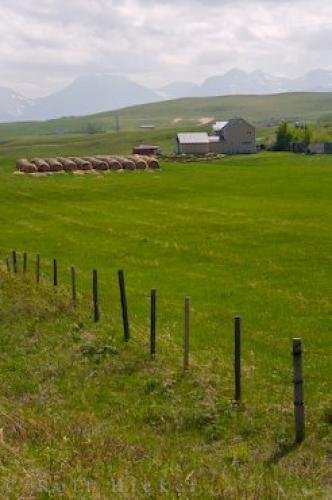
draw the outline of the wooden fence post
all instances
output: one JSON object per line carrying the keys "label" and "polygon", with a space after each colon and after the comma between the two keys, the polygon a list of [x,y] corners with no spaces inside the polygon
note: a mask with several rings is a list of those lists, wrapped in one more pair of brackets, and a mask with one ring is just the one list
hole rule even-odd
{"label": "wooden fence post", "polygon": [[14,249],[12,252],[13,268],[14,273],[17,274],[18,270],[17,263],[17,253]]}
{"label": "wooden fence post", "polygon": [[77,304],[77,296],[76,277],[76,272],[75,267],[72,266],[71,269],[71,279],[72,297],[72,303],[75,308]]}
{"label": "wooden fence post", "polygon": [[124,337],[124,341],[127,342],[130,340],[130,331],[128,315],[128,308],[126,291],[125,282],[124,271],[119,269],[118,274],[118,279],[119,283],[120,295],[122,314],[123,323]]}
{"label": "wooden fence post", "polygon": [[37,254],[36,259],[36,283],[39,284],[40,282],[40,254]]}
{"label": "wooden fence post", "polygon": [[294,381],[293,379],[294,387],[294,407],[295,429],[295,439],[297,443],[301,443],[305,437],[305,416],[303,396],[303,387],[302,364],[302,340],[299,338],[293,338],[293,365]]}
{"label": "wooden fence post", "polygon": [[185,300],[184,309],[184,353],[183,364],[184,370],[188,370],[189,368],[189,353],[190,331],[190,298],[186,296]]}
{"label": "wooden fence post", "polygon": [[57,259],[53,259],[53,283],[54,287],[57,287],[58,285],[58,266]]}
{"label": "wooden fence post", "polygon": [[150,297],[151,299],[150,322],[150,351],[151,359],[154,359],[156,355],[156,345],[157,323],[157,290],[152,288]]}
{"label": "wooden fence post", "polygon": [[237,316],[234,322],[234,362],[235,384],[235,401],[239,402],[241,399],[241,318]]}
{"label": "wooden fence post", "polygon": [[27,265],[28,257],[27,252],[24,252],[23,257],[23,274],[26,274],[27,272]]}
{"label": "wooden fence post", "polygon": [[93,270],[93,302],[94,318],[94,322],[98,322],[100,319],[100,313],[98,301],[98,274],[97,270]]}

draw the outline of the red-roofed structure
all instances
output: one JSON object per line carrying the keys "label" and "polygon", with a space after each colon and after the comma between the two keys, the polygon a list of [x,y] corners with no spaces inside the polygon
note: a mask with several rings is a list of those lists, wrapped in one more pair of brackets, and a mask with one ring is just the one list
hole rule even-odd
{"label": "red-roofed structure", "polygon": [[161,148],[158,146],[146,144],[141,144],[139,145],[134,147],[133,150],[133,154],[135,154],[147,156],[155,156],[161,153]]}

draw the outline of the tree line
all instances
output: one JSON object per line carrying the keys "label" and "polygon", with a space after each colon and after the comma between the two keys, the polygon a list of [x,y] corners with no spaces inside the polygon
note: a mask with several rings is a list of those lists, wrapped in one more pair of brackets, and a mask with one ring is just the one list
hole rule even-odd
{"label": "tree line", "polygon": [[313,142],[332,142],[331,132],[328,129],[324,130],[315,126],[310,124],[298,125],[294,125],[284,120],[278,127],[276,133],[276,139],[274,145],[274,149],[277,151],[289,151],[291,142],[298,142],[308,146]]}

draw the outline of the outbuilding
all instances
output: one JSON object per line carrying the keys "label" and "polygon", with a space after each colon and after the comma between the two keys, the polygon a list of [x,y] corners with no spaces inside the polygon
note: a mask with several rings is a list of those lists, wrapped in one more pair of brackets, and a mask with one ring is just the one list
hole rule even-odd
{"label": "outbuilding", "polygon": [[136,154],[146,156],[155,156],[159,154],[161,154],[161,149],[159,146],[146,144],[142,144],[135,146],[133,149],[133,154]]}
{"label": "outbuilding", "polygon": [[310,143],[309,145],[302,142],[291,142],[290,145],[290,151],[294,152],[295,153],[318,154],[332,154],[332,143],[330,142],[320,142]]}
{"label": "outbuilding", "polygon": [[204,155],[209,153],[209,137],[207,133],[180,133],[176,135],[177,154],[183,154]]}
{"label": "outbuilding", "polygon": [[307,152],[313,154],[332,154],[332,143],[322,142],[318,143],[310,143],[307,149]]}

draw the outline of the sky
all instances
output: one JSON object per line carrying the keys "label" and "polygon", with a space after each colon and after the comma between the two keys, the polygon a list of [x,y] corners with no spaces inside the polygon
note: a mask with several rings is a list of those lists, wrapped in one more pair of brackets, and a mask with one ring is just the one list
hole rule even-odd
{"label": "sky", "polygon": [[34,97],[50,93],[64,86],[81,74],[112,73],[123,75],[141,83],[155,88],[175,80],[188,80],[199,82],[212,75],[223,73],[235,67],[250,71],[258,69],[274,74],[294,77],[299,76],[312,69],[321,68],[332,69],[332,0],[97,0],[0,0],[0,85],[10,87],[28,96]]}

